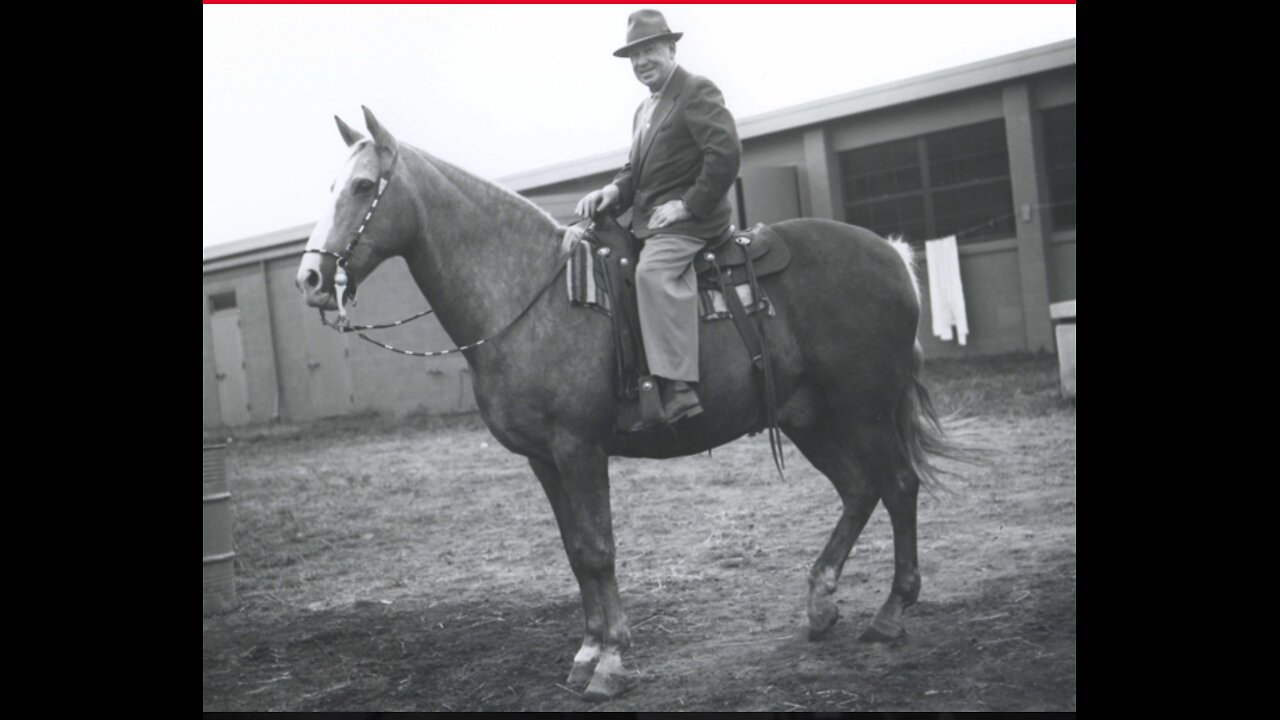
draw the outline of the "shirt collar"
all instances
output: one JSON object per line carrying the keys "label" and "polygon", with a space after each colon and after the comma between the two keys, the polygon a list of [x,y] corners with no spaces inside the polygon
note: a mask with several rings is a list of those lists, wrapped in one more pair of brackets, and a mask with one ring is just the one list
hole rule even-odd
{"label": "shirt collar", "polygon": [[658,99],[666,89],[680,65],[676,64],[672,66],[672,70],[668,75],[661,88],[656,92],[652,93],[651,98]]}

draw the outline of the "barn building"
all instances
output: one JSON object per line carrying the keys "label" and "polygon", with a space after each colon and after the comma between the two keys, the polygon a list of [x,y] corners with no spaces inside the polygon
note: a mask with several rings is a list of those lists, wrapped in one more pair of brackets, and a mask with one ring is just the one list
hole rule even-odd
{"label": "barn building", "polygon": [[[733,201],[740,226],[795,217],[830,218],[868,227],[883,235],[900,233],[917,248],[925,290],[923,241],[955,234],[970,333],[964,346],[933,337],[927,296],[919,333],[927,357],[997,354],[1018,351],[1052,351],[1055,343],[1049,304],[1075,299],[1075,45],[1074,39],[738,120],[745,153]],[[475,409],[466,361],[455,355],[428,361],[396,355],[320,326],[315,310],[303,307],[293,278],[312,226],[308,224],[204,249],[204,428],[282,420],[297,421],[368,410],[445,414]],[[527,196],[563,223],[571,220],[573,206],[582,195],[607,183],[627,157],[622,150],[501,178],[497,181]],[[400,318],[426,307],[402,260],[389,261],[361,289],[361,306],[377,309],[378,318]],[[454,344],[430,316],[395,331],[395,343],[410,348],[446,348]]]}

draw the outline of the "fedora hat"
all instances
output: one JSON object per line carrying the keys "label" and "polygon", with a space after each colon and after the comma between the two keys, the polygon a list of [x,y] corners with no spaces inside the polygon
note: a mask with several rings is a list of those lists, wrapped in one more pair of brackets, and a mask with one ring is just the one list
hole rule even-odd
{"label": "fedora hat", "polygon": [[612,53],[617,57],[628,57],[636,46],[648,41],[661,38],[670,38],[674,41],[678,41],[684,33],[671,31],[662,13],[656,10],[643,9],[635,12],[629,16],[627,33],[626,38],[627,44]]}

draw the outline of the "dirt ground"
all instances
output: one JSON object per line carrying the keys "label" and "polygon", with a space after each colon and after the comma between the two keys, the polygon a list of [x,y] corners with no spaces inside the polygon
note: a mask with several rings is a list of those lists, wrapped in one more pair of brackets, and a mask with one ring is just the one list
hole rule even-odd
{"label": "dirt ground", "polygon": [[[856,641],[889,590],[894,564],[888,514],[877,508],[846,566],[838,596],[842,619],[822,642],[807,640],[806,575],[841,512],[834,488],[788,442],[786,482],[776,476],[764,435],[746,438],[707,454],[667,461],[614,459],[611,470],[620,591],[631,622],[634,646],[624,661],[639,674],[636,687],[616,700],[591,705],[562,685],[582,637],[579,596],[548,504],[525,461],[499,446],[477,418],[357,417],[299,426],[279,425],[238,431],[231,437],[229,474],[233,503],[238,609],[203,620],[204,710],[643,711],[680,710],[841,711],[1076,710],[1076,410],[1058,396],[1055,358],[1019,356],[927,363],[926,380],[942,413],[959,409],[972,418],[972,436],[994,451],[985,467],[947,463],[949,494],[921,495],[919,528],[922,589],[919,603],[906,612],[907,638],[885,646]],[[228,437],[205,433],[205,443]]]}

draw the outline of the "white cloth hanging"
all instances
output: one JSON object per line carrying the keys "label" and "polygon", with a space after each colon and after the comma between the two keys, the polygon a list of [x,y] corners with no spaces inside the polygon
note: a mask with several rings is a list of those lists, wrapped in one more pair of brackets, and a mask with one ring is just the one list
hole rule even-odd
{"label": "white cloth hanging", "polygon": [[961,346],[965,345],[968,332],[967,315],[961,279],[956,237],[952,236],[925,242],[933,333],[944,341],[952,340],[952,327],[955,326],[955,336]]}

